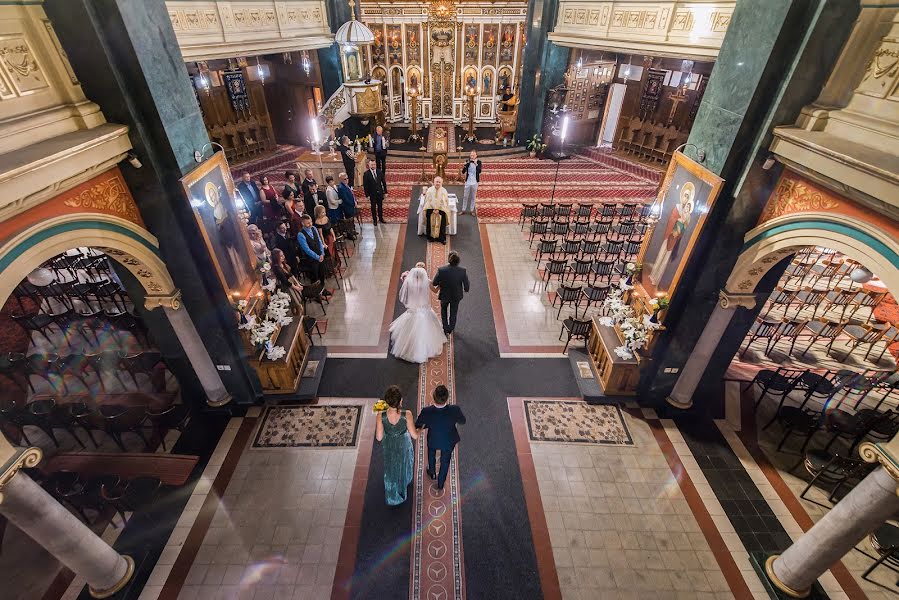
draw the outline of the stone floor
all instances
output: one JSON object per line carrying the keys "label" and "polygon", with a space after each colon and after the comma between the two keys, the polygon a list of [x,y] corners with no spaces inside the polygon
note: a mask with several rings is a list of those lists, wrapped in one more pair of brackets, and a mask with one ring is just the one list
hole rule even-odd
{"label": "stone floor", "polygon": [[[327,329],[322,338],[321,343],[328,346],[332,353],[341,354],[344,346],[363,347],[367,346],[378,347],[381,335],[384,309],[387,302],[393,303],[394,299],[388,298],[389,284],[392,273],[397,244],[400,238],[401,226],[394,224],[375,226],[366,222],[361,228],[362,236],[357,238],[354,253],[350,258],[347,271],[326,308],[328,314],[323,316],[321,308],[313,304],[308,305],[309,314],[327,322]],[[328,285],[333,286],[333,280],[329,280]]]}
{"label": "stone floor", "polygon": [[[350,494],[350,486],[356,462],[358,443],[352,447],[294,447],[260,448],[253,445],[262,420],[257,418],[222,497],[215,499],[215,512],[192,561],[186,562],[189,568],[178,598],[314,599],[330,597]],[[184,548],[184,542],[192,528],[198,527],[197,515],[209,492],[209,484],[195,490],[183,520],[176,529],[141,597],[147,600],[158,598]],[[235,438],[241,419],[235,419],[215,454],[204,480],[213,481]],[[323,399],[320,404],[363,406],[361,428],[370,427],[370,399]],[[247,419],[260,416],[260,409],[250,409]]]}
{"label": "stone floor", "polygon": [[[552,308],[547,293],[537,271],[537,264],[528,246],[528,242],[518,225],[506,224],[487,224],[486,228],[493,259],[492,267],[495,273],[509,344],[513,346],[557,346],[560,352],[564,344],[558,340],[562,325],[556,317],[557,308]],[[572,314],[573,310],[567,308],[561,312],[563,318]],[[553,283],[548,290],[554,290],[557,284]],[[502,323],[497,320],[497,327],[503,327]]]}

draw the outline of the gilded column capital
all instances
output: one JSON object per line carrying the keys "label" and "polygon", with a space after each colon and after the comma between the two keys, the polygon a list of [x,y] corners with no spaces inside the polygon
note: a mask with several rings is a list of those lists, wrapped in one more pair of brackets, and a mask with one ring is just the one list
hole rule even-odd
{"label": "gilded column capital", "polygon": [[168,308],[174,310],[178,310],[182,304],[182,297],[180,289],[176,289],[171,294],[161,295],[147,295],[145,298],[145,307],[148,311],[159,307]]}
{"label": "gilded column capital", "polygon": [[890,475],[897,483],[897,495],[899,495],[899,436],[897,436],[885,443],[880,443],[864,442],[859,447],[859,454],[864,461],[871,463],[879,463]]}
{"label": "gilded column capital", "polygon": [[0,503],[3,503],[3,488],[18,472],[21,468],[31,468],[37,466],[41,460],[42,456],[42,449],[35,447],[23,448],[13,446],[6,440],[4,436],[0,435],[0,461],[2,461],[2,467],[0,467]]}
{"label": "gilded column capital", "polygon": [[721,289],[719,292],[719,303],[722,309],[726,309],[742,307],[748,309],[755,308],[757,301],[755,294],[744,294],[731,292],[725,289]]}

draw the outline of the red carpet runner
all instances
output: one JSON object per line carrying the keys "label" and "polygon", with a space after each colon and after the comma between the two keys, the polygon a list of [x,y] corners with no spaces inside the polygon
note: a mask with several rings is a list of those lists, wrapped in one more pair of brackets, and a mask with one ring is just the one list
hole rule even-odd
{"label": "red carpet runner", "polygon": [[[410,600],[461,600],[465,599],[464,567],[461,536],[461,513],[458,471],[459,456],[457,447],[443,491],[437,490],[435,482],[426,475],[427,457],[427,441],[422,437],[417,445],[414,481],[413,534],[410,571]],[[429,404],[435,387],[442,384],[450,389],[450,403],[455,403],[454,384],[453,342],[451,337],[440,355],[420,366],[418,411]],[[449,246],[430,242],[427,249],[426,268],[432,277],[438,267],[446,264]],[[440,306],[437,295],[432,295],[432,306],[439,315]]]}

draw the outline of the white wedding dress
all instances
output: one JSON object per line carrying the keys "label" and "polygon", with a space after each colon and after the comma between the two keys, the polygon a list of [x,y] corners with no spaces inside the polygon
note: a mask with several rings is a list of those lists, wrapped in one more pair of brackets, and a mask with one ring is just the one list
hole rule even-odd
{"label": "white wedding dress", "polygon": [[425,363],[429,358],[439,355],[447,339],[443,331],[440,319],[430,306],[430,280],[424,268],[416,267],[409,271],[400,291],[399,298],[407,310],[389,326],[392,346],[392,354],[398,358],[415,363]]}

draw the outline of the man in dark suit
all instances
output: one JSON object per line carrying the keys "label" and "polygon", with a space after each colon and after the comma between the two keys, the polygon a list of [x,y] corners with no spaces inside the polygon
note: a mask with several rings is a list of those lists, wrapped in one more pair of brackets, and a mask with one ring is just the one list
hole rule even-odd
{"label": "man in dark suit", "polygon": [[262,209],[262,198],[261,191],[257,183],[251,179],[250,173],[245,171],[242,175],[242,179],[237,185],[237,189],[250,216],[249,223],[254,224],[261,218]]}
{"label": "man in dark suit", "polygon": [[376,164],[374,160],[368,160],[368,169],[365,173],[363,179],[363,187],[365,195],[370,201],[374,224],[385,223],[383,216],[383,201],[387,190],[383,172],[379,172],[376,168]]}
{"label": "man in dark suit", "polygon": [[307,168],[304,172],[304,178],[301,184],[301,189],[303,196],[303,201],[306,212],[311,215],[316,204],[311,191],[311,186],[316,184],[316,181],[313,176],[313,171]]}
{"label": "man in dark suit", "polygon": [[466,419],[460,407],[454,404],[448,404],[449,392],[445,386],[439,384],[433,392],[433,405],[423,408],[416,420],[416,428],[427,428],[428,462],[428,474],[431,479],[435,479],[436,451],[440,450],[441,454],[439,471],[436,475],[437,489],[443,489],[448,473],[451,459],[454,448],[460,439],[456,425],[466,423]]}
{"label": "man in dark suit", "polygon": [[389,145],[387,138],[383,134],[383,128],[377,125],[376,130],[371,139],[370,149],[374,154],[376,159],[377,169],[386,176],[386,161],[388,145]]}
{"label": "man in dark suit", "polygon": [[438,295],[441,305],[441,316],[444,333],[448,335],[453,333],[456,323],[459,304],[465,293],[469,291],[470,286],[466,270],[459,266],[461,259],[457,252],[451,251],[448,258],[449,264],[439,268],[432,282],[432,286],[438,289]]}

